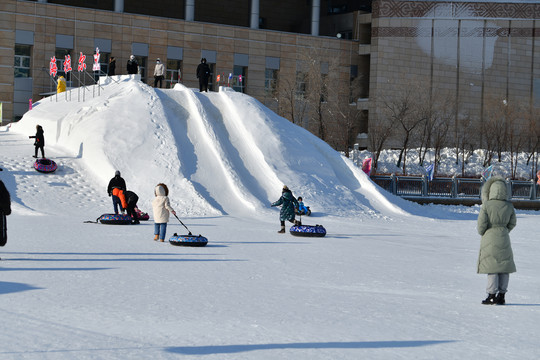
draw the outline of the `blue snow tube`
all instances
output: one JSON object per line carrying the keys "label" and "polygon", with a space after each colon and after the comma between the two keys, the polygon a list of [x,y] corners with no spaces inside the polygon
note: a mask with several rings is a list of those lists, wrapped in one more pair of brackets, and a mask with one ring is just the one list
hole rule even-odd
{"label": "blue snow tube", "polygon": [[57,168],[57,164],[52,160],[45,158],[40,158],[35,161],[34,166],[35,170],[39,172],[46,173],[50,173],[54,172]]}
{"label": "blue snow tube", "polygon": [[178,235],[176,233],[169,239],[169,243],[176,246],[197,247],[202,247],[206,246],[208,242],[207,238],[201,235]]}
{"label": "blue snow tube", "polygon": [[97,220],[103,224],[124,225],[128,225],[132,223],[132,217],[126,214],[102,214]]}
{"label": "blue snow tube", "polygon": [[295,225],[290,228],[290,234],[295,236],[310,237],[324,237],[326,234],[326,229],[321,225]]}

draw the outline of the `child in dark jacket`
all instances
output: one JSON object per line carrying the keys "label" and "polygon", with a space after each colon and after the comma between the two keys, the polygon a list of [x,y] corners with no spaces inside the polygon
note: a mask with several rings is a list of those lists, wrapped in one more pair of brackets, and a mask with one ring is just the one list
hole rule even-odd
{"label": "child in dark jacket", "polygon": [[29,136],[29,138],[35,138],[34,147],[35,145],[35,153],[34,158],[37,158],[38,153],[38,149],[40,149],[41,150],[42,158],[45,158],[44,151],[44,144],[45,146],[44,137],[44,132],[43,128],[39,125],[36,125],[36,135],[34,136]]}

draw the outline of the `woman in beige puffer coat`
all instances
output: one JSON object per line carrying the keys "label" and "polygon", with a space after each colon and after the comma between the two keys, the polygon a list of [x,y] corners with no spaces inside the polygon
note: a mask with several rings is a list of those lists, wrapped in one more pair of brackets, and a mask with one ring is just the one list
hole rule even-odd
{"label": "woman in beige puffer coat", "polygon": [[152,200],[153,216],[155,225],[154,232],[154,240],[157,241],[158,239],[162,242],[164,242],[166,231],[167,223],[169,219],[169,212],[173,213],[173,215],[177,215],[172,207],[171,207],[168,196],[168,189],[166,185],[161,183],[156,186],[154,191],[155,197],[153,201]]}
{"label": "woman in beige puffer coat", "polygon": [[516,267],[514,262],[509,233],[516,225],[516,217],[513,205],[508,199],[506,181],[500,177],[491,177],[484,185],[481,192],[482,204],[478,218],[477,228],[479,233],[482,237],[481,240],[477,272],[481,274],[488,274],[488,281],[487,290],[488,296],[481,304],[495,304],[504,305],[509,279],[509,273],[516,272]]}

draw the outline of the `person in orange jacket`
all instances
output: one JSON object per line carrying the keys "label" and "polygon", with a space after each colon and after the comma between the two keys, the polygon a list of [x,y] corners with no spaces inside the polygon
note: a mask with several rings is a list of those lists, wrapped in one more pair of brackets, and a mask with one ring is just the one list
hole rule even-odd
{"label": "person in orange jacket", "polygon": [[[125,212],[128,206],[127,203],[125,195],[123,190],[119,188],[114,188],[112,191],[112,195],[117,197],[120,199],[121,211],[123,213]],[[116,215],[118,213],[117,210],[116,205],[115,207],[115,211]]]}

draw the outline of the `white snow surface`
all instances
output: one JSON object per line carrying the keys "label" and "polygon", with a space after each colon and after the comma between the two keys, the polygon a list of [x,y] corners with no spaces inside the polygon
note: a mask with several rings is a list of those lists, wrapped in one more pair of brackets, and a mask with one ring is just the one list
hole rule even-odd
{"label": "white snow surface", "polygon": [[[93,97],[91,87],[82,102],[73,89],[70,102],[62,95],[43,99],[17,123],[0,129],[0,178],[11,192],[13,213],[8,218],[8,244],[0,250],[0,359],[469,359],[486,358],[535,359],[538,353],[537,329],[540,316],[539,240],[535,236],[539,213],[518,211],[518,225],[511,234],[518,272],[511,275],[507,306],[484,306],[486,277],[475,273],[480,238],[475,227],[479,207],[420,206],[385,193],[348,160],[309,133],[273,113],[251,97],[224,89],[217,93],[201,93],[179,85],[173,90],[153,89],[126,75],[104,82],[99,96]],[[120,170],[129,188],[139,194],[141,210],[149,212],[155,184],[162,181],[169,186],[171,203],[188,229],[209,239],[207,247],[187,248],[153,241],[153,220],[128,227],[83,222],[113,211],[105,188],[116,169]],[[279,228],[279,209],[268,206],[279,197],[284,183],[314,211],[311,217],[301,217],[304,224],[323,224],[328,232],[325,238],[305,238],[275,233]],[[46,155],[60,165],[56,173],[44,174],[32,170],[33,140],[36,123],[45,127]],[[167,236],[188,231],[172,216],[167,229]]]}

